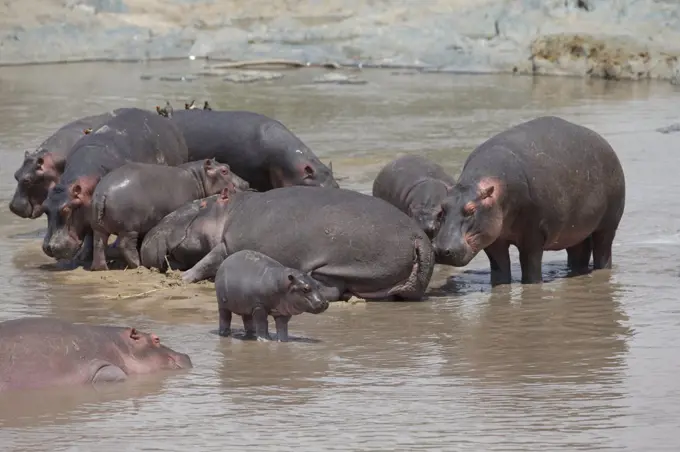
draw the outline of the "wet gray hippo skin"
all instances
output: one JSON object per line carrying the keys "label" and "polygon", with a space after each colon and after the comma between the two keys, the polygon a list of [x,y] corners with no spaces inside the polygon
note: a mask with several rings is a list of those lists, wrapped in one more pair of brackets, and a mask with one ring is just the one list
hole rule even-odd
{"label": "wet gray hippo skin", "polygon": [[87,260],[87,254],[91,252],[90,201],[96,185],[102,177],[113,170],[130,162],[151,163],[172,166],[176,166],[188,162],[188,151],[183,136],[174,124],[152,112],[135,108],[119,109],[117,115],[97,130],[79,140],[67,161],[65,169],[58,184],[50,191],[43,205],[48,219],[48,229],[43,242],[43,250],[48,256],[60,259],[70,259]]}
{"label": "wet gray hippo skin", "polygon": [[279,342],[288,342],[288,322],[292,316],[307,313],[318,314],[327,310],[329,303],[320,292],[319,284],[310,276],[297,270],[285,267],[274,259],[255,251],[242,250],[231,255],[224,260],[218,269],[215,279],[215,284],[219,313],[219,335],[230,336],[232,313],[241,315],[247,337],[255,336],[260,340],[269,340],[268,325],[268,314],[274,317]]}
{"label": "wet gray hippo skin", "polygon": [[229,164],[232,170],[247,181],[254,190],[263,191],[285,186],[298,185],[330,187],[339,187],[332,174],[332,169],[323,164],[313,152],[296,136],[280,122],[263,115],[246,111],[224,111],[191,109],[171,112],[168,119],[177,124],[183,133],[189,149],[190,160],[199,160],[214,158],[221,162]]}
{"label": "wet gray hippo skin", "polygon": [[548,116],[528,121],[498,134],[480,145],[470,154],[456,184],[443,204],[444,218],[439,232],[432,243],[436,253],[445,257],[450,265],[465,266],[479,251],[484,250],[490,261],[492,285],[507,284],[511,281],[509,246],[514,244],[519,250],[523,284],[542,282],[542,256],[544,250],[567,250],[569,268],[576,274],[588,271],[591,251],[595,269],[612,268],[612,244],[625,206],[625,178],[619,159],[607,141],[594,131],[556,117]]}
{"label": "wet gray hippo skin", "polygon": [[168,262],[172,270],[186,270],[192,267],[220,243],[222,234],[227,217],[227,208],[229,200],[233,193],[225,189],[220,194],[187,203],[173,212],[167,215],[153,228],[145,236],[139,252],[142,265],[148,268],[158,268],[163,272],[167,270]]}
{"label": "wet gray hippo skin", "polygon": [[189,356],[175,351],[161,344],[157,336],[126,327],[77,324],[47,317],[30,317],[0,322],[0,356],[4,357],[0,362],[0,392],[14,390],[64,386],[72,386],[106,382],[116,382],[126,380],[129,376],[147,374],[163,370],[186,369],[193,368]]}
{"label": "wet gray hippo skin", "polygon": [[227,218],[222,235],[222,241],[192,268],[182,275],[186,283],[214,277],[220,264],[229,255],[245,249],[260,252],[288,267],[308,273],[321,284],[323,295],[330,301],[347,299],[352,295],[367,299],[394,299],[421,300],[431,277],[434,265],[432,248],[429,239],[413,220],[393,206],[380,199],[346,189],[323,190],[306,187],[284,187],[262,193],[254,192],[235,193],[227,207]]}
{"label": "wet gray hippo skin", "polygon": [[116,234],[120,239],[119,249],[130,268],[137,268],[140,264],[138,248],[147,232],[155,226],[168,214],[190,201],[213,195],[231,187],[231,191],[248,189],[248,183],[231,172],[228,165],[220,163],[213,159],[202,161],[192,162],[173,167],[163,165],[140,163],[129,163],[114,170],[103,177],[97,185],[90,200],[84,195],[83,204],[91,204],[90,224],[94,232],[93,241],[94,252],[91,270],[107,270],[105,252],[110,234]]}
{"label": "wet gray hippo skin", "polygon": [[407,155],[396,159],[387,164],[378,174],[373,185],[373,196],[381,198],[395,206],[415,220],[431,240],[440,226],[441,208],[441,203],[455,183],[452,177],[439,165],[421,156]]}
{"label": "wet gray hippo skin", "polygon": [[22,165],[13,175],[17,182],[17,187],[9,206],[11,212],[21,217],[35,219],[43,214],[42,205],[47,196],[49,189],[57,183],[64,170],[65,163],[75,144],[79,139],[85,136],[84,129],[97,128],[113,117],[117,110],[105,113],[81,118],[63,126],[43,142],[32,152],[26,151]]}

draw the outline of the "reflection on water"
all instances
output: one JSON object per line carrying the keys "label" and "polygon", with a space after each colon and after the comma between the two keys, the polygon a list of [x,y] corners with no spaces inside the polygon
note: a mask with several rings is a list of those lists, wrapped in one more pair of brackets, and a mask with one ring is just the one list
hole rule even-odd
{"label": "reflection on water", "polygon": [[[680,395],[677,381],[680,314],[677,307],[680,193],[679,164],[680,134],[658,134],[654,130],[678,120],[678,94],[671,85],[570,79],[485,76],[395,75],[388,72],[365,72],[368,85],[338,86],[310,84],[317,71],[290,71],[281,82],[229,86],[215,79],[185,83],[141,81],[140,74],[187,70],[183,63],[147,65],[69,65],[35,68],[3,68],[0,74],[0,255],[0,288],[5,296],[0,320],[26,315],[54,315],[68,320],[131,325],[157,333],[167,345],[191,355],[195,367],[191,371],[136,380],[113,386],[0,396],[0,442],[7,451],[78,450],[286,450],[458,450],[473,451],[676,450]],[[290,332],[297,340],[283,345],[217,337],[216,305],[210,286],[200,287],[189,293],[165,288],[152,296],[121,298],[110,294],[139,292],[146,277],[120,271],[99,275],[58,271],[39,248],[46,220],[25,221],[10,214],[6,205],[14,189],[13,173],[27,148],[32,148],[64,122],[105,109],[133,105],[152,108],[168,99],[178,107],[190,99],[207,100],[216,108],[253,110],[281,119],[343,177],[343,186],[370,193],[373,177],[388,160],[407,152],[424,153],[457,176],[468,152],[487,137],[511,125],[542,114],[555,114],[594,128],[608,137],[622,160],[628,183],[626,212],[614,247],[614,269],[566,279],[566,252],[546,252],[543,285],[490,288],[488,263],[483,253],[464,269],[437,267],[426,302],[335,304],[323,315],[300,315],[290,323]],[[518,255],[512,249],[513,273],[519,281]]]}

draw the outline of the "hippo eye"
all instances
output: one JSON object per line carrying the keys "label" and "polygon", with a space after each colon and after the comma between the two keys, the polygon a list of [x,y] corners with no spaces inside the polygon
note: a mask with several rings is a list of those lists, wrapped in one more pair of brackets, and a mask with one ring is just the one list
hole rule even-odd
{"label": "hippo eye", "polygon": [[307,164],[304,168],[304,171],[307,176],[312,176],[314,175],[314,171],[312,167],[308,165]]}
{"label": "hippo eye", "polygon": [[44,162],[43,158],[38,158],[36,161],[36,165],[41,166],[42,166]]}
{"label": "hippo eye", "polygon": [[468,217],[472,216],[475,212],[476,211],[476,207],[473,202],[468,202],[463,208],[463,216]]}
{"label": "hippo eye", "polygon": [[221,170],[221,174],[226,175],[228,174],[228,170],[226,168],[222,168]]}
{"label": "hippo eye", "polygon": [[304,287],[303,285],[302,291],[305,293],[309,293],[311,292],[311,288],[307,285],[305,285]]}

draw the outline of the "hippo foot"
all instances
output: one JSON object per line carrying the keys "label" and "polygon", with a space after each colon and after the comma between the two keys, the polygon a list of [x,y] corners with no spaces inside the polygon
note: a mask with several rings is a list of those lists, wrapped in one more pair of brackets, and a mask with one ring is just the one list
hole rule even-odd
{"label": "hippo foot", "polygon": [[93,261],[90,267],[90,271],[107,271],[109,270],[108,266],[106,262],[95,262]]}
{"label": "hippo foot", "polygon": [[219,330],[218,334],[223,337],[227,337],[231,336],[232,333],[230,328],[223,328]]}
{"label": "hippo foot", "polygon": [[270,336],[268,335],[266,336],[257,336],[257,339],[255,339],[259,342],[271,342],[272,340]]}

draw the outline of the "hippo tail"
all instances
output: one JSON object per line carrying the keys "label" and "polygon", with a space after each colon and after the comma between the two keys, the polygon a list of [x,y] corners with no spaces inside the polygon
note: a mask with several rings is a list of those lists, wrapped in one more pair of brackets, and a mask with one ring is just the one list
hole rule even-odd
{"label": "hippo tail", "polygon": [[414,258],[411,275],[402,283],[396,286],[389,291],[388,295],[395,295],[405,300],[409,300],[418,301],[422,299],[428,286],[434,270],[435,261],[434,254],[430,241],[427,237],[421,236],[416,236],[414,240]]}

